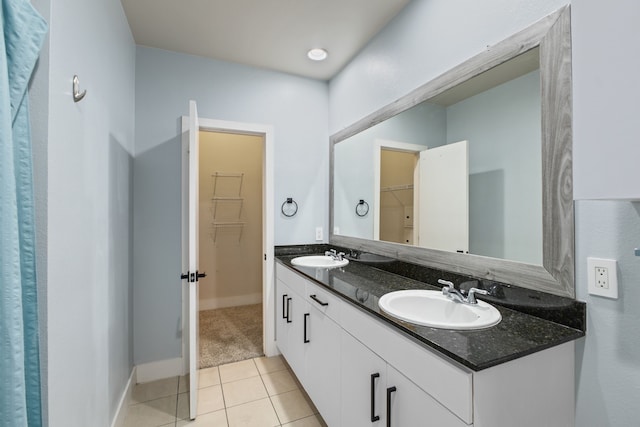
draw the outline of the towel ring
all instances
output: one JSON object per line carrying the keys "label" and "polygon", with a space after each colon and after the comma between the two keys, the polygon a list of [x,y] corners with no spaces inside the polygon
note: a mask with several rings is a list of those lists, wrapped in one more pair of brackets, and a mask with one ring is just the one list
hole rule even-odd
{"label": "towel ring", "polygon": [[[281,211],[283,215],[287,217],[291,217],[295,216],[298,210],[298,204],[291,198],[287,198],[283,203],[281,207]],[[293,205],[293,211],[289,210],[286,213],[285,209],[285,206],[290,206],[288,205]]]}
{"label": "towel ring", "polygon": [[360,217],[363,217],[367,215],[369,211],[369,204],[365,201],[361,199],[360,199],[358,204],[356,205],[355,210],[356,214]]}

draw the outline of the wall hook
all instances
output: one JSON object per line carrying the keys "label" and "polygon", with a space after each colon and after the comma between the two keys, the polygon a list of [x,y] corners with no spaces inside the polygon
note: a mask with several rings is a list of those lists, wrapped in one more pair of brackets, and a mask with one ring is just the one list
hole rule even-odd
{"label": "wall hook", "polygon": [[74,75],[73,80],[73,98],[76,103],[80,101],[84,98],[86,94],[86,90],[85,90],[80,93],[79,88],[79,80],[77,75]]}

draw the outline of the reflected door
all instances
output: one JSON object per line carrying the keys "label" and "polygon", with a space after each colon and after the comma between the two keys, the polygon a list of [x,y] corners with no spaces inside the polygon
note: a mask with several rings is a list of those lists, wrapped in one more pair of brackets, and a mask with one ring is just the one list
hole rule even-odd
{"label": "reflected door", "polygon": [[468,141],[453,143],[420,152],[419,169],[419,221],[418,245],[427,248],[464,253],[468,253],[469,247],[469,218]]}

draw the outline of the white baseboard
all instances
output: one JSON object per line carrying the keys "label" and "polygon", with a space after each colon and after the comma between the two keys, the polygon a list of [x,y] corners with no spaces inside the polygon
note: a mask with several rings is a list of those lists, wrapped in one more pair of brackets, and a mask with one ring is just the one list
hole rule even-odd
{"label": "white baseboard", "polygon": [[125,420],[128,413],[130,402],[131,404],[132,398],[133,388],[137,382],[136,375],[136,367],[134,366],[132,370],[124,391],[121,396],[116,413],[111,423],[111,427],[123,427],[125,424]]}
{"label": "white baseboard", "polygon": [[257,304],[262,303],[262,292],[252,294],[229,297],[205,299],[200,299],[199,304],[199,311],[238,306]]}
{"label": "white baseboard", "polygon": [[182,358],[176,358],[172,359],[169,359],[153,362],[137,365],[136,368],[137,383],[143,383],[176,376],[182,375],[183,366],[183,362]]}

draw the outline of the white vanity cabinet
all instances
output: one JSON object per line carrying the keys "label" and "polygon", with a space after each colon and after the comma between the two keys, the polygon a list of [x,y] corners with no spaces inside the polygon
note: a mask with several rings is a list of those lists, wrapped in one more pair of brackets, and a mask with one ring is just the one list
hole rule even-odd
{"label": "white vanity cabinet", "polygon": [[340,328],[332,316],[338,318],[342,301],[338,298],[298,275],[285,269],[277,269],[277,345],[323,417],[329,426],[338,426],[340,411]]}
{"label": "white vanity cabinet", "polygon": [[342,426],[360,427],[385,425],[386,419],[386,377],[387,363],[344,330],[341,333],[341,369],[342,373],[340,386],[342,394],[349,397],[349,402],[343,402],[341,409],[341,422]]}
{"label": "white vanity cabinet", "polygon": [[[322,416],[329,426],[339,426],[340,403],[341,397],[339,384],[340,380],[340,334],[341,328],[320,309],[314,306],[315,301],[308,305],[307,318],[306,343],[307,347],[306,358],[306,375],[305,389],[309,395]],[[323,303],[328,303],[320,298]]]}
{"label": "white vanity cabinet", "polygon": [[386,322],[354,306],[320,286],[282,265],[276,263],[278,309],[277,344],[329,427],[389,426],[394,427],[537,427],[541,426],[574,427],[574,342],[565,343],[479,371],[474,371],[417,342]]}
{"label": "white vanity cabinet", "polygon": [[276,288],[277,300],[277,314],[276,335],[277,345],[283,355],[300,380],[304,385],[305,352],[307,349],[303,342],[304,338],[304,327],[305,319],[304,314],[307,310],[307,305],[304,299],[299,292],[294,291],[295,287],[290,287],[284,282],[278,279]]}
{"label": "white vanity cabinet", "polygon": [[349,396],[348,402],[343,402],[341,410],[341,425],[350,427],[383,426],[397,427],[418,425],[426,427],[466,427],[466,424],[392,366],[388,364],[347,332],[342,330],[342,374],[341,389],[344,396]]}

